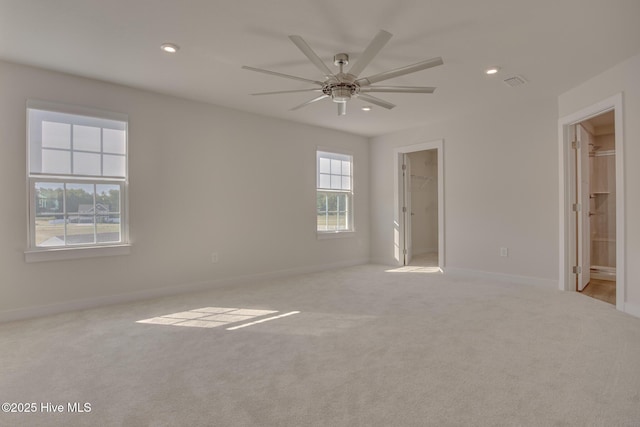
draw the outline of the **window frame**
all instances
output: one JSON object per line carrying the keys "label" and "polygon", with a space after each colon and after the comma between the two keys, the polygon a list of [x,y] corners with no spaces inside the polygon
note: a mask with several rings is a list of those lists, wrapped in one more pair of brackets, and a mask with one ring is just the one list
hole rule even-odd
{"label": "window frame", "polygon": [[[26,161],[27,195],[27,249],[25,253],[25,262],[33,262],[85,258],[100,256],[125,255],[130,253],[129,226],[129,202],[128,198],[129,176],[129,115],[80,106],[28,99],[26,106],[26,138],[27,152]],[[30,110],[41,110],[84,117],[90,119],[102,119],[123,122],[125,134],[124,147],[124,177],[118,177],[95,175],[80,175],[31,172],[31,158],[32,150],[30,134]],[[84,244],[66,244],[62,246],[36,246],[36,185],[39,183],[81,184],[102,185],[118,185],[120,190],[119,204],[120,228],[120,240],[116,242],[99,242]],[[101,162],[105,153],[101,147]],[[98,224],[94,222],[94,234]],[[62,215],[68,215],[65,208]],[[73,148],[70,148],[69,152],[73,155]],[[94,193],[94,206],[96,201]]]}
{"label": "window frame", "polygon": [[[315,151],[316,155],[316,166],[315,173],[316,189],[315,194],[316,234],[318,239],[346,237],[350,237],[354,235],[356,230],[355,221],[355,182],[354,184],[355,169],[354,165],[355,161],[355,157],[352,152],[328,147],[318,146]],[[346,194],[349,205],[347,212],[347,229],[323,230],[318,230],[318,219],[317,198],[319,193],[327,193]],[[350,165],[350,190],[325,188],[320,186],[320,163],[321,153],[326,153],[330,155],[345,156],[349,157]]]}

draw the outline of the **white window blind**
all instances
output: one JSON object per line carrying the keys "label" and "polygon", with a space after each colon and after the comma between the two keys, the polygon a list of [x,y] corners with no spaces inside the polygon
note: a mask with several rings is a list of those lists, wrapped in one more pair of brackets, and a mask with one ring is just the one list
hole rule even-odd
{"label": "white window blind", "polygon": [[29,166],[31,175],[59,175],[126,178],[127,122],[30,108],[28,112],[29,128]]}

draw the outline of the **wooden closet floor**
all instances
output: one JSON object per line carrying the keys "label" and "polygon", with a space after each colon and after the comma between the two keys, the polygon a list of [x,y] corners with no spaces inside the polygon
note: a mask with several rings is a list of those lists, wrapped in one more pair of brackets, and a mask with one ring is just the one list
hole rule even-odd
{"label": "wooden closet floor", "polygon": [[581,293],[590,297],[601,300],[614,305],[616,304],[616,282],[614,281],[601,280],[595,279],[591,279],[588,285],[584,289]]}

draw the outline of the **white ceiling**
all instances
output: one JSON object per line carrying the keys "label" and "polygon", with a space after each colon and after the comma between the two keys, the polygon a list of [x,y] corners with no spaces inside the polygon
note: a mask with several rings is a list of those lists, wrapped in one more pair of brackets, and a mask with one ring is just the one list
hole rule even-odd
{"label": "white ceiling", "polygon": [[[0,0],[0,59],[17,62],[113,82],[279,118],[371,136],[422,125],[502,103],[517,103],[544,97],[554,97],[640,51],[640,0],[215,0]],[[254,92],[307,88],[308,84],[240,69],[243,64],[316,80],[323,77],[287,37],[298,33],[333,70],[333,55],[342,51],[351,55],[352,62],[381,28],[395,35],[361,75],[370,75],[441,55],[446,65],[383,82],[389,85],[438,86],[435,94],[378,94],[398,106],[391,111],[376,107],[368,114],[360,110],[361,100],[349,101],[347,115],[338,118],[335,105],[326,99],[296,111],[288,110],[314,96],[302,93],[255,97],[248,95]],[[518,73],[530,81],[526,86],[511,88],[501,80]],[[173,56],[160,51],[162,42],[174,42],[182,48]],[[503,72],[491,78],[482,72],[489,65],[499,65]]]}

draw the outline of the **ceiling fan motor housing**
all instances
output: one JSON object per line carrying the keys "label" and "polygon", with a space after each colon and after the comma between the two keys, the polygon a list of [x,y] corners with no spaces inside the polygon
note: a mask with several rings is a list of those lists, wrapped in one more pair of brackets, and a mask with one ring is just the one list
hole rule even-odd
{"label": "ceiling fan motor housing", "polygon": [[352,95],[356,94],[357,90],[357,86],[353,84],[345,83],[335,83],[333,84],[328,84],[323,88],[323,92],[331,97],[333,101],[339,103],[346,102],[351,99]]}

